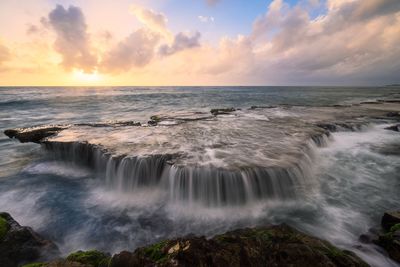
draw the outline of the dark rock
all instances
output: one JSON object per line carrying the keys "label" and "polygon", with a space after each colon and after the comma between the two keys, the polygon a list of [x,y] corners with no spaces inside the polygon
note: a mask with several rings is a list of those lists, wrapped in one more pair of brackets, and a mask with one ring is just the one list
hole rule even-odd
{"label": "dark rock", "polygon": [[388,212],[385,212],[382,218],[381,223],[382,227],[387,231],[390,231],[391,227],[392,227],[395,225],[400,223],[400,211],[392,211]]}
{"label": "dark rock", "polygon": [[400,156],[400,144],[396,143],[386,143],[388,144],[383,144],[372,146],[371,147],[372,149],[381,154],[385,155]]}
{"label": "dark rock", "polygon": [[398,224],[394,226],[393,225],[390,231],[385,234],[383,234],[379,236],[379,240],[374,243],[380,246],[386,250],[390,258],[400,263],[400,224]]}
{"label": "dark rock", "polygon": [[0,213],[0,238],[0,265],[10,267],[18,266],[25,263],[45,259],[43,260],[59,256],[59,251],[56,245],[50,241],[45,239],[36,233],[30,228],[21,226],[7,213]]}
{"label": "dark rock", "polygon": [[399,132],[400,130],[400,124],[396,125],[393,125],[385,128],[386,130],[390,130]]}
{"label": "dark rock", "polygon": [[363,101],[365,102],[360,102],[360,104],[384,104],[382,102],[372,101]]}
{"label": "dark rock", "polygon": [[379,239],[379,235],[383,233],[377,229],[371,228],[368,232],[359,236],[359,241],[362,243],[367,244],[376,243]]}
{"label": "dark rock", "polygon": [[21,143],[30,142],[39,143],[45,139],[46,138],[54,135],[68,127],[64,126],[44,126],[42,127],[25,128],[9,129],[4,131],[4,134],[11,138],[15,138],[19,140]]}
{"label": "dark rock", "polygon": [[385,232],[380,234],[378,240],[374,240],[373,243],[385,249],[388,254],[390,258],[400,263],[400,211],[393,211],[391,212],[385,212],[381,220],[381,224]]}
{"label": "dark rock", "polygon": [[389,112],[385,115],[388,117],[399,117],[400,115],[400,113],[398,112]]}
{"label": "dark rock", "polygon": [[158,122],[153,120],[149,120],[147,124],[150,126],[155,126],[159,123]]}
{"label": "dark rock", "polygon": [[264,109],[275,108],[278,106],[268,105],[266,106],[252,106],[251,105],[250,110],[260,109]]}
{"label": "dark rock", "polygon": [[384,102],[389,103],[400,103],[400,99],[393,99],[389,100],[383,100]]}
{"label": "dark rock", "polygon": [[327,242],[300,232],[286,225],[283,225],[236,230],[208,239],[204,237],[188,237],[165,241],[137,249],[133,253],[124,251],[113,256],[110,263],[110,267],[134,266],[369,266],[352,252],[340,250]]}
{"label": "dark rock", "polygon": [[317,126],[324,129],[329,131],[332,132],[336,132],[337,130],[337,126],[335,124],[327,123],[319,123],[315,125]]}
{"label": "dark rock", "polygon": [[219,109],[211,109],[211,114],[215,116],[219,115],[223,115],[230,114],[230,113],[235,111],[237,109],[231,108],[221,108]]}
{"label": "dark rock", "polygon": [[31,142],[38,143],[42,143],[48,137],[54,136],[61,131],[68,128],[72,126],[78,126],[101,127],[114,127],[137,126],[141,126],[141,122],[129,121],[113,121],[115,122],[95,123],[85,123],[66,125],[48,125],[32,127],[24,128],[9,129],[4,131],[4,134],[10,138],[14,138],[18,139],[22,143]]}

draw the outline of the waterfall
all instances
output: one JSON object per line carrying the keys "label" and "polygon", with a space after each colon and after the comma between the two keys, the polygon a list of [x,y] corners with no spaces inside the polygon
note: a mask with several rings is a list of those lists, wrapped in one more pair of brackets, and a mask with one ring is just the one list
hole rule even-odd
{"label": "waterfall", "polygon": [[292,200],[298,198],[315,183],[313,177],[312,168],[315,157],[314,152],[316,147],[325,146],[328,141],[328,133],[311,137],[309,141],[300,151],[297,162],[286,166],[278,166],[262,167],[258,166],[233,169],[218,168],[213,166],[184,166],[171,163],[174,155],[167,154],[163,155],[129,156],[122,155],[118,156],[113,155],[102,147],[84,142],[57,142],[51,141],[45,142],[41,145],[58,160],[69,161],[87,166],[94,170],[104,181],[105,185],[112,190],[123,192],[134,193],[144,188],[156,188],[165,191],[169,197],[168,201],[189,204],[199,203],[210,207],[243,205],[250,202],[266,199],[279,200]]}

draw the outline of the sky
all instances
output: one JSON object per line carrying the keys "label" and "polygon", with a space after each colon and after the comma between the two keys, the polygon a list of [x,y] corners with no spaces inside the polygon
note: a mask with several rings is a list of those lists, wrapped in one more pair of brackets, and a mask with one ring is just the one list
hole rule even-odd
{"label": "sky", "polygon": [[0,0],[0,86],[55,86],[92,85],[97,86],[130,85],[134,86],[227,85],[378,85],[400,83],[400,0],[117,0]]}

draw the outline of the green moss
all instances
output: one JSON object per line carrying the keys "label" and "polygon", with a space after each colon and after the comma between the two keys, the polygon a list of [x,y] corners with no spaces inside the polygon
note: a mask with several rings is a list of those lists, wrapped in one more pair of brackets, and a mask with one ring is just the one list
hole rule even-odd
{"label": "green moss", "polygon": [[400,230],[400,223],[394,225],[390,228],[390,232],[393,233],[398,230]]}
{"label": "green moss", "polygon": [[24,265],[21,267],[45,267],[46,265],[46,263],[32,263]]}
{"label": "green moss", "polygon": [[337,257],[344,257],[345,255],[343,251],[337,248],[333,247],[329,247],[327,251],[328,251],[329,256],[336,258]]}
{"label": "green moss", "polygon": [[156,115],[154,115],[150,117],[151,120],[156,122],[160,122],[161,120],[161,118]]}
{"label": "green moss", "polygon": [[78,251],[71,254],[67,257],[67,260],[70,261],[78,262],[84,264],[89,264],[95,267],[99,267],[108,266],[108,263],[110,259],[110,257],[106,254],[102,252],[95,250],[92,250],[88,251]]}
{"label": "green moss", "polygon": [[2,217],[0,217],[0,240],[2,240],[8,231],[9,230],[9,226],[7,220]]}
{"label": "green moss", "polygon": [[145,248],[144,247],[144,251],[145,255],[151,259],[156,262],[160,262],[164,261],[167,257],[167,254],[164,252],[162,250],[167,243],[167,241],[163,241],[156,243]]}

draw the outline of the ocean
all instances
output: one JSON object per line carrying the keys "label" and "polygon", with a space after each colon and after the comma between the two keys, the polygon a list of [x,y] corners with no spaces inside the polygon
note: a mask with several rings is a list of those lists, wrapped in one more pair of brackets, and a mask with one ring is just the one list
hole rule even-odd
{"label": "ocean", "polygon": [[[20,143],[4,135],[0,135],[0,211],[8,212],[23,225],[27,225],[57,244],[64,255],[77,250],[97,249],[112,253],[134,249],[163,239],[191,234],[211,236],[236,228],[270,224],[286,223],[312,235],[328,240],[341,248],[352,250],[373,266],[398,266],[373,246],[359,243],[358,237],[373,227],[378,227],[384,211],[398,209],[400,201],[400,154],[389,150],[400,146],[400,133],[384,129],[395,122],[387,118],[380,118],[381,109],[394,108],[386,100],[400,99],[400,87],[382,87],[0,87],[0,130],[45,125],[62,125],[67,128],[49,139],[49,144]],[[322,121],[343,125],[330,133],[320,125]],[[211,109],[227,109],[212,114]],[[132,124],[140,121],[141,127]]]}

